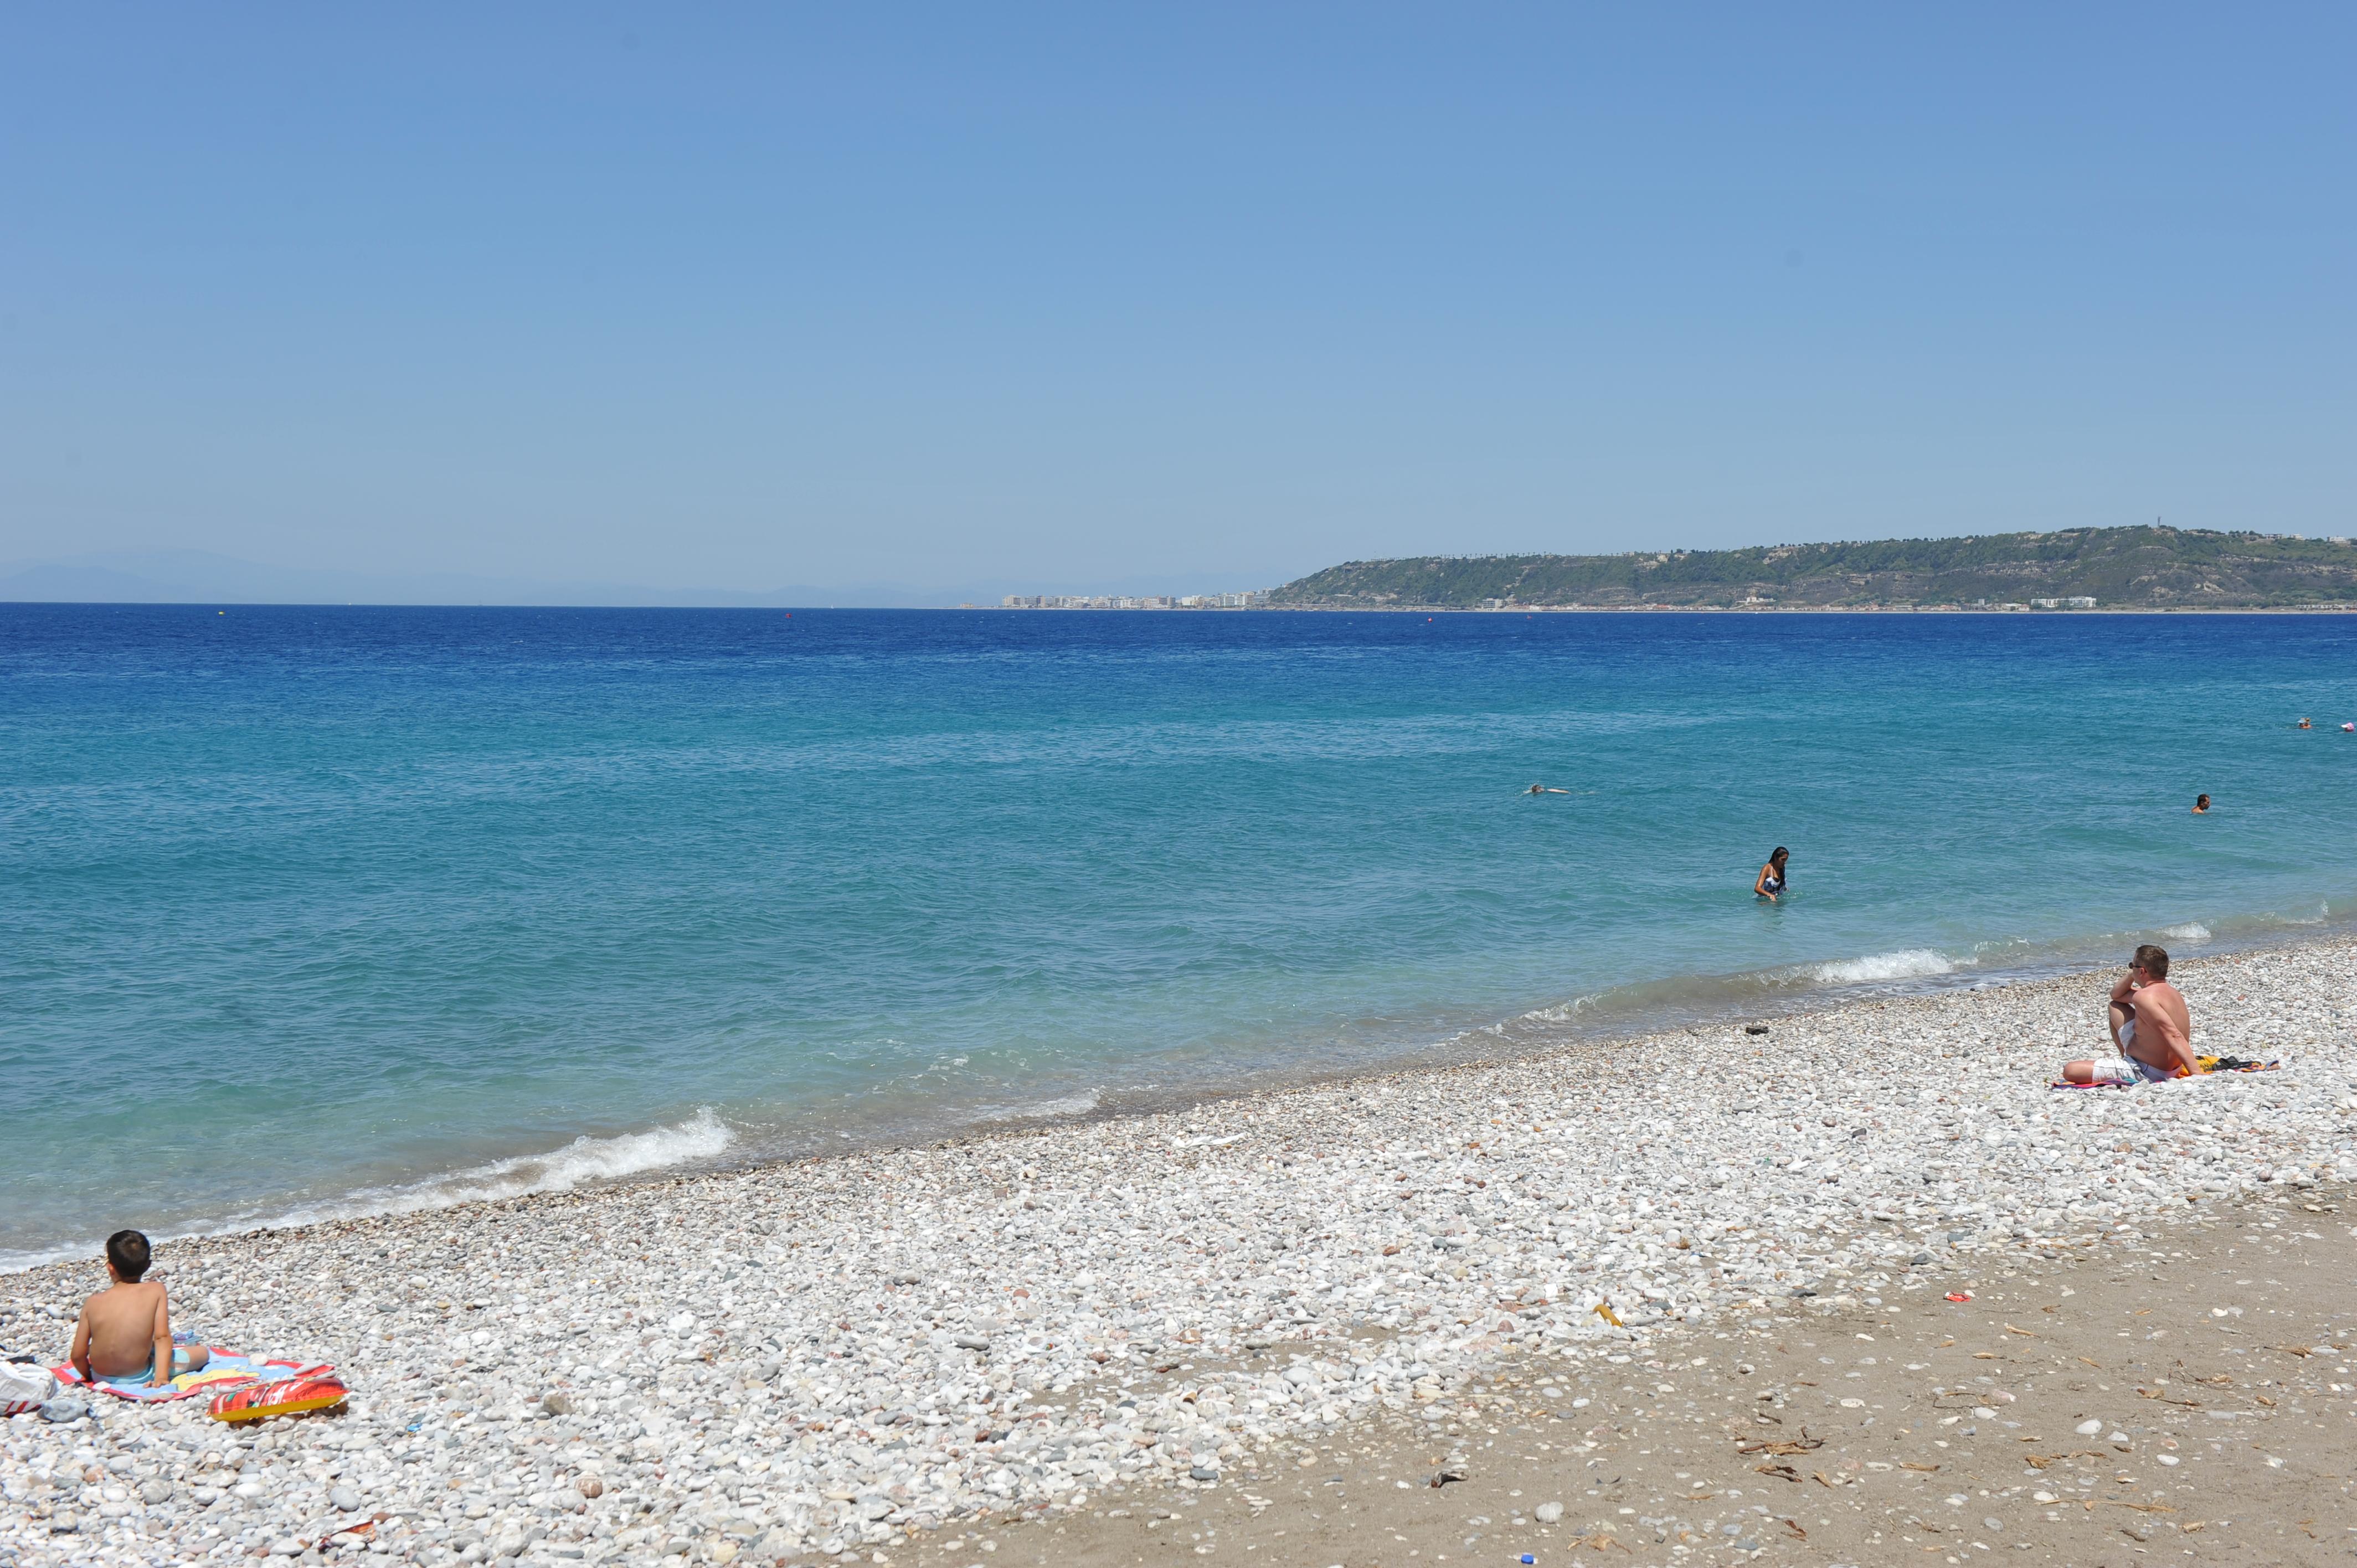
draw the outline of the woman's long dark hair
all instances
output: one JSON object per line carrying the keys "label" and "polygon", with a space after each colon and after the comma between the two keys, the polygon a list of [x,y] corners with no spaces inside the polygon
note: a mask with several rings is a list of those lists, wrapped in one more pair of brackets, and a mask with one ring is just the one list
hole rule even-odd
{"label": "woman's long dark hair", "polygon": [[1771,853],[1769,863],[1775,866],[1780,874],[1783,871],[1785,863],[1789,856],[1789,850],[1783,846],[1777,846]]}

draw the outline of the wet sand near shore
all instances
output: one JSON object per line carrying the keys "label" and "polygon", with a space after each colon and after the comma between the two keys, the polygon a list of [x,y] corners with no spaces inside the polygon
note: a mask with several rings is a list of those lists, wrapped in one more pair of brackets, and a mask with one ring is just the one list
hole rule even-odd
{"label": "wet sand near shore", "polygon": [[2357,1190],[2330,1187],[2195,1211],[2135,1242],[1942,1281],[1943,1289],[1887,1308],[1766,1317],[1631,1341],[1625,1363],[1507,1360],[1439,1412],[1378,1417],[1329,1444],[1290,1450],[1205,1485],[1103,1498],[1087,1515],[967,1533],[891,1556],[921,1568],[1129,1565],[1211,1561],[1375,1568],[1433,1564],[1779,1562],[1796,1564],[1968,1563],[2347,1563],[2357,1546]]}

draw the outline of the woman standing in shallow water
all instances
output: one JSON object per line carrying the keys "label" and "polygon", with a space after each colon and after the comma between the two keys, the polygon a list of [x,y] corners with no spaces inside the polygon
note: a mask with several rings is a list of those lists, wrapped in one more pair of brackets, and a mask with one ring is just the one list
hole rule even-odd
{"label": "woman standing in shallow water", "polygon": [[1789,851],[1785,846],[1778,846],[1762,867],[1755,882],[1754,894],[1773,903],[1780,902],[1781,896],[1787,886],[1786,871]]}

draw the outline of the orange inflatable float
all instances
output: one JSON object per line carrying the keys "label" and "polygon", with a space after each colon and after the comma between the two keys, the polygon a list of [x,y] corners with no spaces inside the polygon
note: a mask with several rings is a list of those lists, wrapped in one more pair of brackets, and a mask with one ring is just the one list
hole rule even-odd
{"label": "orange inflatable float", "polygon": [[285,1379],[247,1386],[215,1396],[207,1409],[210,1416],[218,1421],[235,1423],[329,1409],[343,1403],[350,1391],[325,1366],[311,1368]]}

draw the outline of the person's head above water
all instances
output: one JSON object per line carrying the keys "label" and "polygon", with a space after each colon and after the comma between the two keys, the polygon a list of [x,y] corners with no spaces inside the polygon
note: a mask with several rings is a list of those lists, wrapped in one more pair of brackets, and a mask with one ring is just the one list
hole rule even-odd
{"label": "person's head above water", "polygon": [[2211,798],[2206,792],[2198,795],[2192,811],[2197,813],[2206,812],[2210,809]]}
{"label": "person's head above water", "polygon": [[105,1249],[106,1261],[117,1279],[127,1283],[139,1282],[151,1264],[151,1245],[144,1234],[135,1230],[123,1230],[108,1238]]}
{"label": "person's head above water", "polygon": [[1789,850],[1783,846],[1778,846],[1771,853],[1768,862],[1781,874],[1783,870],[1789,856]]}

